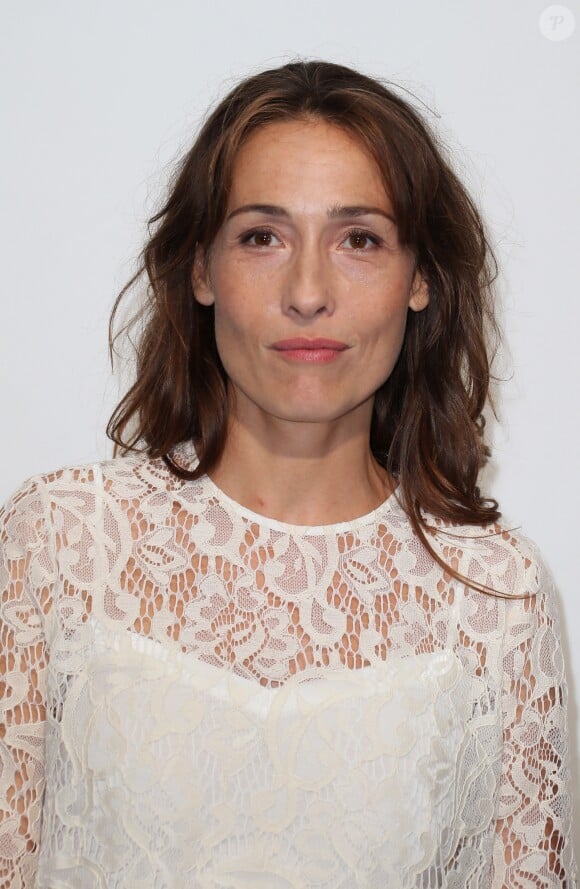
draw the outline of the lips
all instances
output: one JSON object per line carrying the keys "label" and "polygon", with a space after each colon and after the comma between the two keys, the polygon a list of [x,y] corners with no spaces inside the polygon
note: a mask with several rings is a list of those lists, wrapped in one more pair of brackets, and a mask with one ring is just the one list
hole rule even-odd
{"label": "lips", "polygon": [[291,338],[293,339],[283,340],[272,344],[272,348],[282,351],[309,350],[321,350],[342,351],[348,348],[347,343],[325,338],[317,338],[313,339],[303,338]]}
{"label": "lips", "polygon": [[319,365],[328,365],[339,359],[339,355],[350,347],[344,342],[326,338],[316,338],[312,339],[300,337],[275,342],[271,348],[278,353],[283,361],[312,366]]}

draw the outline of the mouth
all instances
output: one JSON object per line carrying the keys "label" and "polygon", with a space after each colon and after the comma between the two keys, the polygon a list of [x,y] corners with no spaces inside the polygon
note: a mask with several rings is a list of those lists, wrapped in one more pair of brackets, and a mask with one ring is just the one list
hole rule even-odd
{"label": "mouth", "polygon": [[310,339],[304,338],[293,338],[273,343],[271,348],[279,353],[283,358],[291,361],[306,362],[310,364],[326,364],[332,362],[343,352],[350,347],[344,342],[323,338]]}
{"label": "mouth", "polygon": [[343,351],[349,347],[346,343],[330,339],[322,338],[309,339],[305,338],[294,338],[281,341],[272,344],[271,348],[280,351],[285,351],[328,350],[336,352]]}

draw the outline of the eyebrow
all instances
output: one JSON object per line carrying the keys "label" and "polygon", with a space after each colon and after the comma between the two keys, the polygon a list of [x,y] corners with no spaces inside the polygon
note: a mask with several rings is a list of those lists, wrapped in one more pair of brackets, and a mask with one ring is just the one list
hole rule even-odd
{"label": "eyebrow", "polygon": [[[378,207],[362,206],[351,206],[335,205],[328,210],[327,215],[329,219],[340,219],[344,218],[349,219],[367,215],[380,215],[396,224],[394,217],[383,209]],[[290,213],[284,208],[280,206],[268,204],[248,204],[235,209],[227,216],[227,221],[241,214],[254,212],[275,217],[290,218]]]}

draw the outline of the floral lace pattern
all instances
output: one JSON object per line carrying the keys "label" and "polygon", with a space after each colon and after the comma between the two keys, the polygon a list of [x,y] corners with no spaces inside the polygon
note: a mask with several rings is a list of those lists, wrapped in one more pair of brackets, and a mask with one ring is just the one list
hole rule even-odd
{"label": "floral lace pattern", "polygon": [[[20,487],[3,512],[0,527],[1,658],[5,688],[0,739],[0,882],[1,889],[121,889],[347,887],[573,889],[577,872],[571,845],[571,802],[566,723],[567,692],[553,583],[533,543],[502,528],[445,528],[434,539],[447,562],[474,580],[525,598],[504,599],[478,593],[445,574],[417,541],[394,494],[373,513],[348,523],[314,528],[288,525],[256,515],[230,500],[206,477],[192,483],[176,479],[161,461],[137,455],[39,477]],[[195,457],[185,444],[176,455],[186,463]]]}

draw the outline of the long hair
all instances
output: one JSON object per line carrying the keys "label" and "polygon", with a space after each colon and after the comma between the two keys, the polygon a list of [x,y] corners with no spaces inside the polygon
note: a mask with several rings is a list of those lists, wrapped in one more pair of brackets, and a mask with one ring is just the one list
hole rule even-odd
{"label": "long hair", "polygon": [[[238,149],[253,131],[272,122],[320,118],[351,133],[376,161],[392,203],[401,246],[410,248],[429,290],[429,305],[421,312],[409,312],[402,348],[393,372],[376,393],[370,432],[370,447],[376,459],[398,480],[398,495],[415,532],[437,562],[456,578],[469,582],[444,560],[428,539],[438,533],[425,514],[450,524],[486,526],[500,518],[497,501],[482,497],[477,479],[491,452],[484,442],[484,407],[490,399],[490,353],[499,338],[492,287],[498,268],[479,211],[447,160],[445,151],[418,111],[381,82],[346,67],[322,61],[298,61],[249,77],[236,86],[212,112],[176,171],[164,206],[149,221],[149,239],[142,250],[140,268],[117,296],[110,322],[111,357],[114,350],[114,325],[121,298],[145,274],[148,280],[147,299],[138,316],[143,325],[137,344],[137,378],[112,415],[106,432],[122,453],[143,449],[153,458],[162,457],[175,474],[192,480],[212,471],[224,451],[228,417],[227,378],[216,347],[213,306],[201,306],[193,297],[191,274],[196,247],[208,251],[224,219],[233,166]],[[199,463],[192,471],[183,469],[170,457],[173,447],[193,439]],[[487,590],[485,586],[469,581],[476,589]]]}

